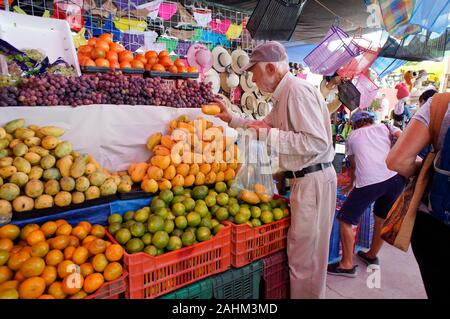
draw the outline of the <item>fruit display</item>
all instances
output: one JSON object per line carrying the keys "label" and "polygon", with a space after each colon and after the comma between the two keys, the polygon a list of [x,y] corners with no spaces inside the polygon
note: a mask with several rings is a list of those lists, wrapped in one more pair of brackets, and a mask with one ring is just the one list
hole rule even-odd
{"label": "fruit display", "polygon": [[77,226],[73,227],[63,219],[55,221],[49,221],[40,226],[36,224],[29,224],[20,229],[17,225],[8,224],[0,227],[0,299],[81,299],[98,291],[104,284],[120,278],[124,272],[122,264],[123,250],[120,245],[114,244],[105,239],[106,229],[100,225],[92,225],[85,221],[80,222]]}
{"label": "fruit display", "polygon": [[26,127],[24,119],[17,119],[7,123],[4,127],[0,128],[0,215],[6,215],[14,211],[20,213],[38,209],[52,208],[53,206],[66,207],[72,204],[78,204],[104,196],[114,195],[117,191],[122,192],[130,192],[132,183],[130,177],[124,172],[113,174],[100,166],[92,156],[74,151],[73,146],[69,141],[62,140],[64,129],[53,126],[40,127],[33,125]]}
{"label": "fruit display", "polygon": [[198,73],[198,69],[193,66],[187,66],[182,59],[177,59],[173,62],[167,51],[164,50],[159,53],[155,51],[147,51],[144,56],[140,55],[139,56],[140,59],[145,62],[145,70],[148,71],[167,72],[175,74],[178,73]]}
{"label": "fruit display", "polygon": [[169,135],[164,135],[160,132],[152,134],[147,141],[147,148],[154,153],[148,162],[136,163],[129,165],[128,172],[134,183],[141,183],[141,188],[146,192],[154,193],[178,186],[188,187],[192,186],[209,185],[222,181],[229,181],[233,179],[239,166],[237,161],[238,155],[238,149],[234,142],[234,138],[223,135],[223,126],[214,126],[212,122],[205,120],[202,116],[192,121],[188,116],[183,115],[169,123]]}
{"label": "fruit display", "polygon": [[166,189],[160,192],[158,196],[153,198],[150,207],[144,207],[136,211],[128,211],[124,215],[114,214],[108,218],[109,226],[108,230],[118,243],[122,245],[129,254],[143,252],[152,256],[156,256],[201,242],[206,241],[219,232],[225,226],[213,217],[205,200],[209,190],[206,186],[197,187],[192,190],[177,186],[170,190]]}
{"label": "fruit display", "polygon": [[23,79],[17,87],[0,87],[0,106],[55,106],[59,105],[70,106],[97,104],[136,105],[147,105],[166,106],[180,108],[195,108],[213,101],[215,97],[211,90],[211,85],[187,79],[182,81],[176,89],[159,78],[149,78],[129,77],[118,71],[112,71],[107,73],[101,73],[91,76],[83,75],[79,77],[70,77],[48,74]]}

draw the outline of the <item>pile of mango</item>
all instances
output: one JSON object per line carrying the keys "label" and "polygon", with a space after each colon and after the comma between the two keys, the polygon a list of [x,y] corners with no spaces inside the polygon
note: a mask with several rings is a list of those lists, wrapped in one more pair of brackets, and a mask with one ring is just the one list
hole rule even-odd
{"label": "pile of mango", "polygon": [[148,162],[136,163],[131,164],[128,171],[132,181],[136,183],[141,183],[141,187],[145,192],[154,193],[180,186],[186,187],[206,185],[212,185],[218,182],[233,180],[239,167],[238,162],[238,149],[233,137],[224,135],[223,127],[217,126],[201,117],[191,120],[187,115],[183,115],[169,123],[168,134],[164,135],[160,132],[152,134],[148,139],[146,146],[153,153]]}
{"label": "pile of mango", "polygon": [[64,133],[64,129],[53,126],[40,127],[33,125],[26,127],[24,119],[17,119],[6,123],[5,127],[0,127],[0,215],[6,215],[14,211],[21,212],[54,207],[64,207],[74,204],[78,204],[104,196],[112,195],[118,192],[130,192],[132,183],[131,179],[125,172],[121,172],[113,174],[100,166],[93,157],[87,154],[81,154],[73,150],[72,142],[60,140]]}

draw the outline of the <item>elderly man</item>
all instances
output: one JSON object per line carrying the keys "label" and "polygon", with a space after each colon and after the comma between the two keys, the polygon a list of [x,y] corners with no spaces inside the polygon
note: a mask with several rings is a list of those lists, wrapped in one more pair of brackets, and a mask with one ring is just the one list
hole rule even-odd
{"label": "elderly man", "polygon": [[243,69],[253,72],[253,80],[262,91],[273,93],[274,108],[263,121],[246,120],[231,114],[219,100],[221,111],[217,116],[233,127],[252,128],[267,132],[269,146],[278,148],[280,169],[285,172],[286,177],[293,180],[291,184],[291,224],[288,235],[288,255],[290,272],[291,298],[324,298],[326,289],[326,276],[331,228],[335,210],[337,181],[335,172],[331,163],[334,157],[330,119],[326,103],[318,90],[311,84],[289,73],[288,58],[284,48],[279,42],[268,42],[257,47],[253,52],[249,64]]}

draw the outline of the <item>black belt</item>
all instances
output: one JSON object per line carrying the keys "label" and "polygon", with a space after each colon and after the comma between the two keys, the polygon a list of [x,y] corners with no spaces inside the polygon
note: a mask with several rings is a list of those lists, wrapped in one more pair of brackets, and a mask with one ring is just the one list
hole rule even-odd
{"label": "black belt", "polygon": [[318,164],[312,165],[301,170],[295,172],[291,171],[287,171],[284,176],[289,179],[295,178],[299,178],[303,177],[308,174],[318,171],[319,171],[332,166],[332,163],[322,163]]}

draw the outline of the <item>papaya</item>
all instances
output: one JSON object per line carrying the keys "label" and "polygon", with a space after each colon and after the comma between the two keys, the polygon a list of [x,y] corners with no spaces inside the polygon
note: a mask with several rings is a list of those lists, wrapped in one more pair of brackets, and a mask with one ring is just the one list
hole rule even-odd
{"label": "papaya", "polygon": [[67,141],[63,141],[57,145],[54,152],[55,152],[56,157],[61,158],[67,155],[70,155],[73,149],[73,146],[71,142]]}
{"label": "papaya", "polygon": [[194,125],[183,122],[178,122],[178,128],[181,129],[186,129],[189,133],[193,134],[195,130]]}
{"label": "papaya", "polygon": [[259,203],[260,201],[260,199],[256,193],[252,191],[246,190],[242,190],[240,193],[240,198],[244,201],[250,204],[255,205]]}
{"label": "papaya", "polygon": [[159,155],[164,156],[170,155],[170,150],[167,148],[161,145],[158,145],[154,147],[153,150],[152,150],[155,155]]}
{"label": "papaya", "polygon": [[0,168],[0,177],[4,178],[5,179],[10,177],[15,173],[17,172],[17,168],[14,166],[10,166],[6,167]]}
{"label": "papaya", "polygon": [[41,195],[35,199],[34,206],[37,209],[42,209],[49,208],[53,207],[54,203],[53,197],[49,195],[45,194]]}
{"label": "papaya", "polygon": [[24,142],[28,147],[39,146],[41,143],[41,139],[37,137],[30,137],[26,139],[25,138]]}
{"label": "papaya", "polygon": [[91,186],[84,192],[86,200],[88,200],[95,199],[100,197],[100,189],[96,186]]}
{"label": "papaya", "polygon": [[146,179],[142,181],[141,185],[141,189],[148,193],[156,193],[158,190],[159,186],[157,181],[153,179]]}
{"label": "papaya", "polygon": [[17,145],[23,142],[19,139],[12,139],[14,140],[10,141],[9,146],[10,149],[12,149]]}
{"label": "papaya", "polygon": [[29,172],[28,177],[31,181],[31,179],[41,179],[41,178],[43,175],[44,170],[39,166],[33,166],[31,169],[30,174]]}
{"label": "papaya", "polygon": [[163,178],[168,179],[166,180],[171,180],[175,177],[176,173],[176,169],[174,165],[171,165],[165,169],[164,172]]}
{"label": "papaya", "polygon": [[112,175],[111,177],[116,185],[117,186],[121,183],[121,179],[120,176],[116,175]]}
{"label": "papaya", "polygon": [[72,197],[71,193],[64,191],[60,191],[54,198],[54,202],[56,206],[61,207],[65,207],[70,205],[72,201]]}
{"label": "papaya", "polygon": [[159,182],[158,186],[159,184],[159,190],[161,191],[166,190],[170,190],[172,187],[172,185],[170,181],[165,179],[163,179]]}
{"label": "papaya", "polygon": [[24,155],[24,159],[28,161],[31,165],[35,165],[39,163],[41,159],[41,155],[40,157],[37,153],[31,152],[29,152]]}
{"label": "papaya", "polygon": [[43,178],[46,180],[50,180],[53,179],[58,180],[62,177],[61,176],[60,172],[58,168],[49,168],[51,169],[46,169],[43,174]]}
{"label": "papaya", "polygon": [[25,120],[23,119],[17,119],[15,120],[9,121],[4,127],[5,131],[10,134],[13,134],[16,129],[24,127],[25,123]]}
{"label": "papaya", "polygon": [[216,182],[216,173],[214,172],[209,172],[206,176],[205,180],[205,184],[212,184]]}
{"label": "papaya", "polygon": [[16,184],[10,183],[6,183],[1,186],[0,187],[0,199],[6,200],[8,201],[12,201],[20,195],[20,188]]}
{"label": "papaya", "polygon": [[34,200],[31,198],[27,196],[20,196],[16,198],[15,198],[13,202],[13,209],[17,212],[23,212],[32,210],[34,207]]}
{"label": "papaya", "polygon": [[225,179],[225,175],[223,171],[219,171],[221,172],[217,172],[216,175],[216,182],[223,182]]}
{"label": "papaya", "polygon": [[29,179],[28,175],[22,172],[17,172],[11,176],[9,182],[18,185],[16,186],[22,187],[27,183]]}
{"label": "papaya", "polygon": [[52,196],[55,196],[60,190],[60,185],[58,181],[56,180],[50,180],[46,182],[44,188],[45,194]]}
{"label": "papaya", "polygon": [[162,135],[160,132],[152,134],[147,140],[147,144],[146,142],[147,149],[152,150],[155,146],[160,144]]}
{"label": "papaya", "polygon": [[263,194],[267,193],[267,190],[265,186],[261,184],[257,183],[256,182],[253,186],[254,191],[258,194],[259,193],[263,193]]}
{"label": "papaya", "polygon": [[201,108],[203,113],[207,115],[213,115],[213,116],[218,114],[222,111],[221,110],[219,106],[219,105],[210,103],[212,104],[201,105],[203,106]]}
{"label": "papaya", "polygon": [[128,175],[125,175],[121,176],[121,183],[126,183],[131,185],[133,183],[130,176]]}
{"label": "papaya", "polygon": [[104,183],[106,179],[106,175],[102,172],[100,171],[97,171],[88,176],[90,184],[91,185],[99,187]]}
{"label": "papaya", "polygon": [[77,157],[71,167],[70,172],[71,177],[76,178],[83,176],[84,173],[86,169],[86,165],[89,157],[88,155],[82,155],[78,157]]}
{"label": "papaya", "polygon": [[90,184],[88,177],[82,176],[78,178],[77,179],[75,185],[76,190],[79,192],[84,192],[89,188]]}
{"label": "papaya", "polygon": [[233,180],[235,177],[235,172],[234,170],[230,168],[231,169],[227,169],[224,173],[224,180],[227,181]]}
{"label": "papaya", "polygon": [[71,192],[71,191],[75,189],[75,180],[71,177],[62,177],[60,181],[60,186],[63,191]]}
{"label": "papaya", "polygon": [[93,164],[95,166],[96,170],[100,170],[101,168],[100,164],[98,163],[92,155],[88,155],[88,164]]}
{"label": "papaya", "polygon": [[121,182],[118,186],[118,192],[121,193],[126,193],[130,192],[132,187],[131,185],[127,183]]}
{"label": "papaya", "polygon": [[200,185],[204,185],[205,183],[205,179],[206,179],[205,175],[201,172],[198,172],[195,178],[195,185],[200,186]]}
{"label": "papaya", "polygon": [[263,193],[257,193],[258,196],[261,202],[266,203],[270,202],[270,201],[272,198],[269,194]]}
{"label": "papaya", "polygon": [[35,132],[33,130],[26,128],[17,128],[14,133],[14,137],[18,139],[24,140],[28,138],[34,137],[35,136]]}
{"label": "papaya", "polygon": [[175,141],[173,141],[171,137],[166,135],[161,137],[161,145],[165,147],[170,150],[175,145]]}
{"label": "papaya", "polygon": [[28,146],[25,144],[23,143],[19,143],[13,147],[13,153],[16,157],[20,157],[25,155],[28,151]]}
{"label": "papaya", "polygon": [[10,215],[12,212],[12,206],[10,202],[6,200],[0,199],[0,216],[10,216]]}
{"label": "papaya", "polygon": [[93,173],[96,172],[97,169],[93,163],[89,163],[87,164],[86,165],[85,174],[87,174],[88,175]]}
{"label": "papaya", "polygon": [[141,163],[137,163],[132,171],[130,176],[132,181],[138,183],[136,182],[141,182],[146,174],[148,166],[148,164],[143,162]]}
{"label": "papaya", "polygon": [[32,179],[34,180],[30,180],[25,186],[24,190],[26,195],[31,198],[36,198],[43,194],[44,190],[44,185],[40,180]]}
{"label": "papaya", "polygon": [[193,185],[194,185],[195,181],[195,175],[191,175],[193,174],[186,176],[184,179],[184,185],[182,186],[186,187],[189,187]]}
{"label": "papaya", "polygon": [[56,167],[60,170],[61,176],[66,177],[71,177],[70,170],[73,163],[73,158],[71,155],[67,155],[57,160],[56,165]]}
{"label": "papaya", "polygon": [[2,127],[0,127],[0,139],[1,139],[5,138],[7,133],[6,132],[4,128]]}
{"label": "papaya", "polygon": [[84,202],[85,202],[85,196],[83,192],[79,192],[77,191],[72,193],[72,203],[75,204],[80,204]]}
{"label": "papaya", "polygon": [[13,158],[11,157],[5,157],[0,159],[0,168],[8,167],[13,165]]}
{"label": "papaya", "polygon": [[149,166],[147,170],[147,175],[149,179],[153,179],[156,181],[158,181],[162,179],[164,174],[164,171],[160,168],[156,166],[150,165]]}
{"label": "papaya", "polygon": [[30,173],[31,169],[31,164],[25,159],[21,157],[16,157],[13,162],[14,168],[15,166],[18,172],[22,172],[26,174]]}
{"label": "papaya", "polygon": [[49,155],[49,150],[42,148],[44,147],[38,146],[32,146],[31,148],[30,146],[29,152],[33,152],[37,154],[42,157]]}
{"label": "papaya", "polygon": [[171,157],[169,156],[165,156],[155,155],[157,156],[153,156],[151,160],[151,164],[160,168],[164,170],[169,167],[169,166],[171,162]]}
{"label": "papaya", "polygon": [[100,187],[100,190],[101,196],[107,196],[116,194],[117,190],[117,186],[112,178],[108,178]]}
{"label": "papaya", "polygon": [[41,158],[40,165],[43,169],[49,169],[55,166],[56,160],[56,158],[52,155],[49,154]]}
{"label": "papaya", "polygon": [[53,126],[47,126],[45,127],[41,127],[38,132],[45,136],[59,137],[63,135],[65,132],[63,128],[61,128]]}
{"label": "papaya", "polygon": [[46,136],[42,139],[41,144],[41,145],[44,149],[51,150],[55,149],[60,142],[58,138],[53,136]]}
{"label": "papaya", "polygon": [[185,179],[183,175],[179,174],[178,174],[171,180],[172,186],[172,187],[183,186],[184,186]]}
{"label": "papaya", "polygon": [[129,165],[127,172],[130,176],[135,169],[137,165],[137,163],[133,163]]}

